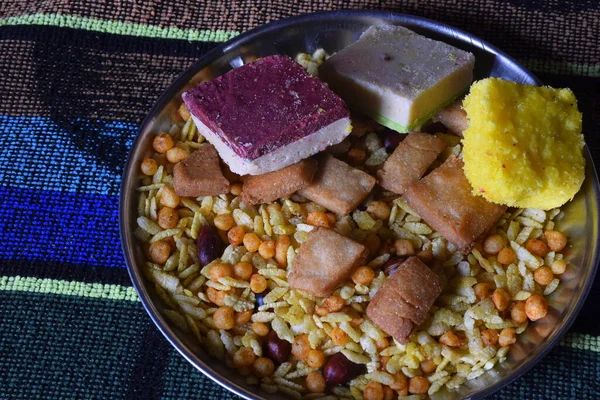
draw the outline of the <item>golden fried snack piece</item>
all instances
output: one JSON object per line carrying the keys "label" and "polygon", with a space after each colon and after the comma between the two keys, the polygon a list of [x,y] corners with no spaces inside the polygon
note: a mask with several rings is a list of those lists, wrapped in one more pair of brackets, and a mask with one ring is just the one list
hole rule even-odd
{"label": "golden fried snack piece", "polygon": [[368,253],[367,248],[361,244],[341,235],[334,231],[326,228],[318,227],[309,233],[308,240],[302,244],[298,253],[294,260],[292,271],[288,277],[288,282],[292,288],[305,291],[319,297],[329,296],[341,282],[349,276],[354,269],[365,263]]}
{"label": "golden fried snack piece", "polygon": [[228,193],[230,184],[228,180],[223,176],[220,166],[217,152],[213,145],[209,144],[205,144],[191,154],[184,160],[175,165],[173,171],[173,183],[175,191],[179,196],[189,197],[206,196],[213,196]]}
{"label": "golden fried snack piece", "polygon": [[343,216],[348,214],[353,210],[369,195],[376,183],[376,179],[364,172],[354,168],[330,155],[326,155],[320,159],[318,170],[313,180],[309,186],[299,191],[299,194],[337,214]]}
{"label": "golden fried snack piece", "polygon": [[490,229],[506,210],[506,206],[494,204],[481,197],[472,194],[472,189],[463,171],[463,161],[452,154],[443,164],[417,183],[411,186],[403,196],[410,206],[433,228],[441,233],[447,240],[466,253],[470,251],[476,239],[482,234]]}
{"label": "golden fried snack piece", "polygon": [[309,158],[279,170],[260,175],[251,175],[246,178],[242,190],[242,200],[249,205],[260,203],[270,202],[283,197],[287,197],[299,190],[304,188],[310,184],[317,169],[317,161]]}
{"label": "golden fried snack piece", "polygon": [[383,168],[378,171],[379,184],[385,189],[399,194],[403,194],[407,190],[409,186],[417,182],[423,175],[446,146],[444,140],[429,134],[420,132],[414,132],[408,134],[405,139],[401,142],[389,158],[385,162]]}
{"label": "golden fried snack piece", "polygon": [[467,115],[466,111],[462,107],[463,98],[460,98],[438,112],[432,119],[433,122],[440,122],[453,133],[459,137],[463,137],[463,131],[467,129],[468,125]]}
{"label": "golden fried snack piece", "polygon": [[442,291],[443,281],[433,272],[417,257],[411,257],[401,264],[396,271],[392,273],[371,301],[367,309],[367,316],[381,329],[402,344],[406,343],[416,328],[426,320],[429,310]]}
{"label": "golden fried snack piece", "polygon": [[380,131],[385,128],[370,118],[366,116],[360,115],[351,115],[352,130],[350,134],[351,136],[360,137],[364,136],[367,133]]}

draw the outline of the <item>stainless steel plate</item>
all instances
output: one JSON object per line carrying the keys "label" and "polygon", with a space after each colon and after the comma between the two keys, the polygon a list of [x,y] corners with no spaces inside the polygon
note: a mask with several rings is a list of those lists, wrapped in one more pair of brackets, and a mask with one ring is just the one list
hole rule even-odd
{"label": "stainless steel plate", "polygon": [[[131,150],[123,176],[120,201],[120,230],[122,244],[130,276],[145,308],[154,322],[170,343],[193,365],[211,379],[235,393],[247,399],[274,399],[280,397],[262,392],[256,388],[245,385],[241,376],[208,356],[192,336],[179,331],[160,314],[163,305],[152,286],[142,275],[143,256],[134,239],[133,232],[136,225],[136,199],[135,188],[138,184],[137,170],[142,158],[150,154],[152,134],[170,128],[169,117],[179,106],[181,92],[201,81],[212,79],[254,58],[275,54],[286,54],[292,57],[299,52],[312,52],[321,47],[332,54],[355,41],[367,27],[379,24],[399,24],[431,38],[443,41],[473,53],[476,57],[476,79],[493,76],[528,84],[541,84],[533,75],[497,48],[465,32],[430,20],[401,14],[369,11],[339,11],[300,16],[279,21],[251,30],[216,48],[189,68],[165,91],[144,121]],[[441,392],[432,397],[442,399],[469,398],[482,398],[521,376],[546,354],[559,340],[573,322],[592,284],[598,261],[598,179],[587,147],[585,153],[587,162],[586,179],[581,191],[565,208],[565,217],[558,226],[571,237],[573,247],[568,256],[573,267],[563,274],[561,287],[548,299],[551,309],[548,317],[530,326],[511,350],[507,361],[476,379],[468,382],[458,390]]]}

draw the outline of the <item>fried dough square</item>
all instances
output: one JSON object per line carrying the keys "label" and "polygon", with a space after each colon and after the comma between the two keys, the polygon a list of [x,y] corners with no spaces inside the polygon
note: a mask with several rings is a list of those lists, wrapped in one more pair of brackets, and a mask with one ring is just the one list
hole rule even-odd
{"label": "fried dough square", "polygon": [[299,251],[294,260],[292,271],[287,278],[291,287],[308,292],[319,297],[329,296],[341,282],[347,278],[355,268],[365,263],[368,253],[366,247],[330,229],[319,227],[310,232],[307,241],[302,244]]}
{"label": "fried dough square", "polygon": [[396,271],[391,274],[369,304],[367,308],[367,315],[380,329],[389,334],[400,343],[406,343],[417,327],[426,320],[429,310],[443,289],[443,281],[433,272],[417,257],[411,257],[401,264]]}
{"label": "fried dough square", "polygon": [[249,176],[245,179],[242,191],[242,200],[249,205],[270,202],[283,197],[287,197],[299,190],[304,188],[310,184],[317,169],[318,162],[313,159],[306,159],[297,163],[279,170],[260,175]]}
{"label": "fried dough square", "polygon": [[213,145],[209,144],[205,144],[193,152],[184,160],[175,165],[173,171],[173,185],[176,193],[180,196],[188,197],[207,196],[213,196],[228,193],[230,184],[221,171],[219,157],[217,152]]}
{"label": "fried dough square", "polygon": [[369,194],[373,189],[377,180],[368,174],[349,165],[337,159],[330,155],[326,155],[319,160],[319,166],[314,178],[310,185],[298,192],[299,194],[337,214],[343,216],[348,214],[358,206]]}
{"label": "fried dough square", "polygon": [[386,161],[382,169],[378,171],[379,184],[385,189],[399,194],[403,194],[407,190],[409,186],[417,182],[427,170],[446,146],[445,142],[441,139],[429,134],[420,132],[414,132],[408,134]]}
{"label": "fried dough square", "polygon": [[506,206],[494,204],[481,197],[472,194],[472,189],[463,171],[463,161],[452,154],[443,164],[417,183],[411,186],[403,196],[408,203],[426,223],[439,232],[450,242],[467,254],[479,236],[490,229],[506,211]]}
{"label": "fried dough square", "polygon": [[462,97],[441,110],[432,118],[433,122],[440,122],[451,132],[459,137],[463,137],[463,131],[467,129],[468,125],[468,121],[466,111],[462,107]]}

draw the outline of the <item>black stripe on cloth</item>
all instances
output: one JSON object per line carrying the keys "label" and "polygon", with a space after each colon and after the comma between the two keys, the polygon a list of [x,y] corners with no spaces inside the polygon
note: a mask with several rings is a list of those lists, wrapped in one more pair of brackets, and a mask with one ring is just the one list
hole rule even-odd
{"label": "black stripe on cloth", "polygon": [[[195,369],[192,365],[172,348],[169,353],[169,361],[168,366],[162,377],[163,381],[162,399],[167,400],[176,400],[192,398],[200,399],[223,400],[237,400],[242,398],[224,388],[212,382],[200,372]],[[288,398],[282,397],[282,400]]]}
{"label": "black stripe on cloth", "polygon": [[[0,365],[0,398],[48,399],[53,398],[92,399],[110,399],[125,398],[131,381],[131,365],[139,356],[139,350],[146,344],[140,332],[153,328],[140,302],[136,302],[21,292],[4,292],[0,298],[0,330],[2,361]],[[162,376],[155,376],[156,381],[160,380]]]}
{"label": "black stripe on cloth", "polygon": [[117,53],[99,48],[85,46],[67,41],[60,43],[41,41],[2,40],[0,44],[0,54],[11,54],[11,57],[0,57],[0,92],[4,94],[0,107],[0,114],[15,116],[44,116],[56,119],[85,117],[101,119],[140,122],[164,90],[177,76],[196,60],[196,56],[172,56],[150,53]]}
{"label": "black stripe on cloth", "polygon": [[125,35],[118,35],[107,33],[54,26],[26,25],[0,27],[0,37],[4,40],[29,41],[57,45],[66,44],[70,46],[91,47],[109,53],[146,53],[166,56],[185,57],[199,57],[220,43],[207,42],[157,38]]}
{"label": "black stripe on cloth", "polygon": [[570,329],[570,332],[583,333],[596,336],[600,336],[600,325],[598,322],[598,311],[600,308],[600,293],[598,289],[600,286],[600,279],[596,279],[594,286],[583,306],[575,321]]}
{"label": "black stripe on cloth", "polygon": [[555,399],[561,399],[596,400],[600,398],[600,374],[598,370],[600,365],[600,353],[558,346],[554,349],[530,371],[514,383],[506,387],[490,398],[495,400],[518,399],[538,400]]}
{"label": "black stripe on cloth", "polygon": [[50,279],[91,283],[114,284],[124,286],[131,286],[131,282],[126,268],[82,265],[50,261],[11,259],[0,259],[0,275],[5,276],[10,276],[33,277],[41,279]]}
{"label": "black stripe on cloth", "polygon": [[569,13],[574,13],[586,11],[593,11],[593,10],[597,4],[595,0],[546,0],[542,1],[520,0],[508,0],[514,7],[520,7],[533,12],[546,12]]}
{"label": "black stripe on cloth", "polygon": [[600,166],[600,141],[596,137],[598,132],[600,132],[600,98],[598,95],[600,88],[600,78],[579,76],[558,75],[543,73],[536,74],[543,84],[558,88],[567,87],[571,89],[575,94],[578,100],[577,104],[579,109],[583,114],[583,131],[584,135],[587,139],[587,143],[594,158],[595,163]]}
{"label": "black stripe on cloth", "polygon": [[136,334],[142,338],[141,345],[137,351],[137,356],[135,362],[130,368],[131,373],[127,387],[127,392],[124,398],[133,399],[146,399],[150,400],[163,398],[162,394],[165,381],[163,377],[164,372],[167,367],[169,359],[169,353],[173,350],[170,345],[154,325],[145,325],[142,332]]}

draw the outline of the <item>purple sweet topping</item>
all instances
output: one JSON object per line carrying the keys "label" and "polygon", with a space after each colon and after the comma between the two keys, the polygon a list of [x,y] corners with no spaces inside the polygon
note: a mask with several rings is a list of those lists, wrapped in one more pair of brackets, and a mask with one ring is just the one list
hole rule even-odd
{"label": "purple sweet topping", "polygon": [[241,158],[253,160],[278,148],[301,139],[338,120],[350,116],[345,102],[319,80],[308,75],[301,66],[286,56],[276,55],[263,58],[257,61],[232,70],[222,76],[191,89],[183,94],[183,98],[189,111],[219,137]]}

